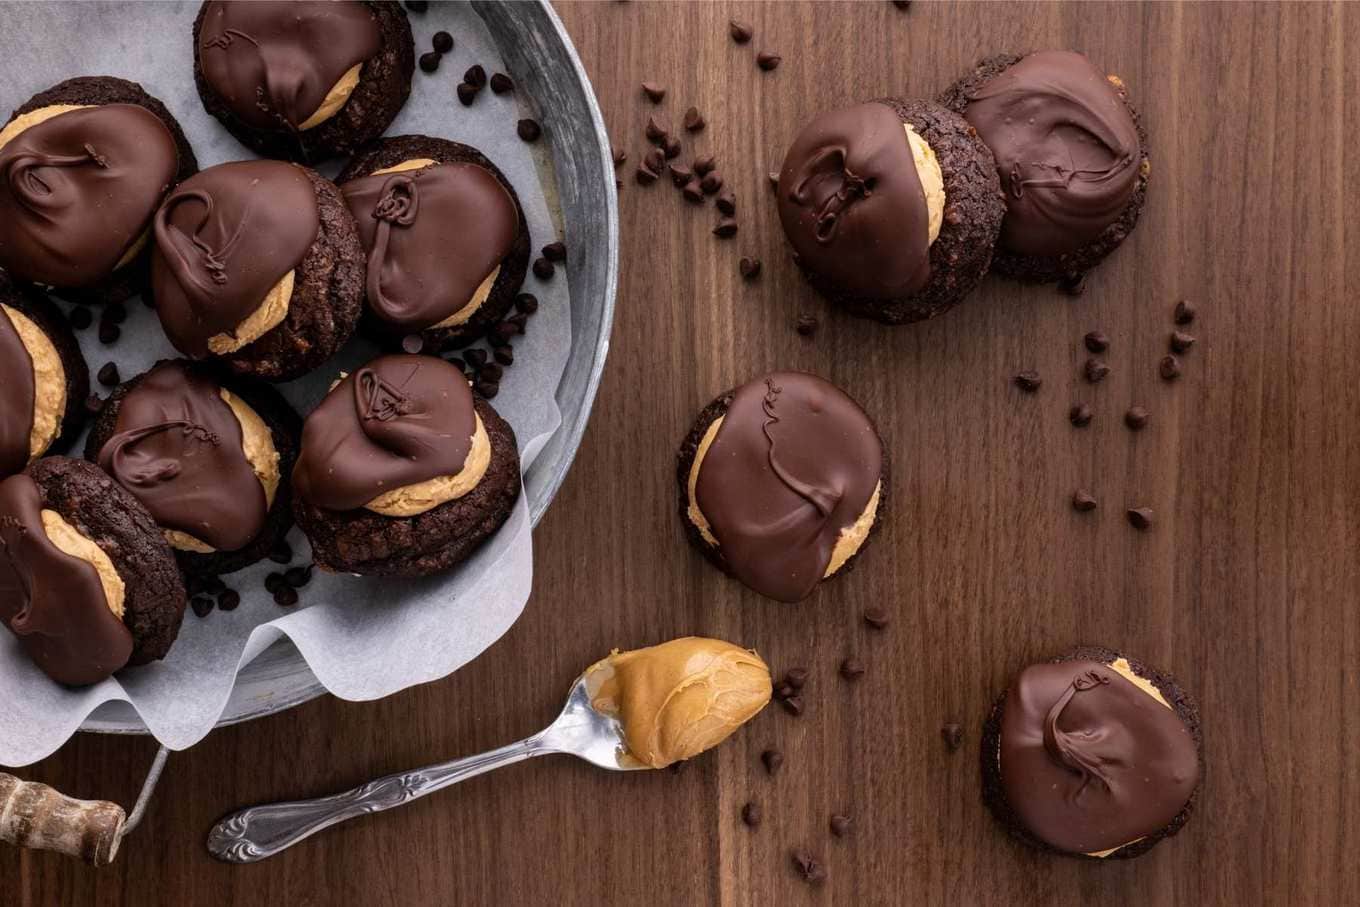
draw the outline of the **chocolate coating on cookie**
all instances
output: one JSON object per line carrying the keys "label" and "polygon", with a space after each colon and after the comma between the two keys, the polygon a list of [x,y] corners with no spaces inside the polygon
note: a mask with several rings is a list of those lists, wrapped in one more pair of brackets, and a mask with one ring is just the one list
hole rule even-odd
{"label": "chocolate coating on cookie", "polygon": [[35,401],[35,379],[31,357],[7,312],[0,307],[0,476],[13,474],[22,470],[29,460]]}
{"label": "chocolate coating on cookie", "polygon": [[1199,756],[1195,738],[1178,712],[1129,680],[1107,662],[1079,659],[1030,666],[1015,679],[1004,698],[999,731],[1000,776],[1006,803],[1027,831],[1049,846],[1070,853],[1100,853],[1161,832],[1182,812],[1199,782]]}
{"label": "chocolate coating on cookie", "polygon": [[1135,192],[1142,156],[1138,129],[1125,103],[1104,75],[1084,55],[1071,51],[1044,51],[1028,55],[969,92],[964,114],[993,152],[1008,207],[1000,239],[1006,250],[1025,255],[1055,256],[1074,251],[1095,240],[1120,217]]}
{"label": "chocolate coating on cookie", "polygon": [[293,476],[297,493],[312,505],[335,511],[358,509],[385,492],[441,476],[458,474],[466,461],[477,426],[472,394],[462,371],[435,356],[393,355],[378,358],[340,381],[305,421],[301,451]]}
{"label": "chocolate coating on cookie", "polygon": [[329,92],[351,68],[372,58],[380,49],[380,32],[373,12],[364,4],[353,2],[242,2],[211,0],[205,7],[199,32],[199,58],[203,76],[241,121],[258,129],[296,129],[317,111]]}
{"label": "chocolate coating on cookie", "polygon": [[37,666],[58,682],[73,685],[93,684],[127,664],[134,646],[131,632],[111,609],[97,571],[90,562],[63,552],[48,536],[42,518],[43,503],[38,484],[25,473],[0,481],[0,616],[19,639]]}
{"label": "chocolate coating on cookie", "polygon": [[856,295],[873,298],[891,298],[909,295],[923,287],[930,276],[928,206],[902,121],[891,107],[875,101],[822,114],[800,132],[787,154],[779,176],[778,207],[783,230],[805,266]]}
{"label": "chocolate coating on cookie", "polygon": [[178,362],[166,362],[149,371],[121,401],[113,435],[103,445],[98,454],[99,465],[145,505],[160,526],[183,532],[219,550],[235,551],[249,544],[263,528],[269,508],[264,489],[244,451],[242,426],[221,394],[221,386]]}
{"label": "chocolate coating on cookie", "polygon": [[0,149],[0,265],[26,280],[61,287],[88,287],[107,277],[145,230],[155,209],[173,182],[179,163],[175,139],[156,114],[138,105],[118,103],[66,111],[23,130]]}
{"label": "chocolate coating on cookie", "polygon": [[320,226],[316,194],[305,170],[282,162],[258,160],[228,163],[209,168],[183,183],[166,200],[154,219],[156,247],[152,260],[152,280],[158,314],[168,337],[179,351],[198,358],[209,354],[209,338],[232,332],[259,307],[275,284],[300,263],[317,237]]}
{"label": "chocolate coating on cookie", "polygon": [[369,307],[382,321],[415,332],[433,326],[466,308],[479,287],[509,253],[519,233],[519,214],[516,204],[494,174],[474,163],[438,163],[418,170],[373,174],[346,183],[340,188],[357,222],[360,236],[367,252],[367,297]]}
{"label": "chocolate coating on cookie", "polygon": [[805,598],[824,577],[842,530],[856,523],[867,508],[882,476],[883,452],[872,422],[859,406],[838,388],[815,376],[796,372],[776,372],[737,388],[700,466],[694,495],[732,574],[757,592],[789,603]]}

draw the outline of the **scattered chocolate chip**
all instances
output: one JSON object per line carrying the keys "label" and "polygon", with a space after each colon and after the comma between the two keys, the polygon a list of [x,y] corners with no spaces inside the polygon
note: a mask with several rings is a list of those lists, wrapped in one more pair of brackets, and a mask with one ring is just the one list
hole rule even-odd
{"label": "scattered chocolate chip", "polygon": [[842,661],[839,669],[841,674],[846,680],[855,681],[859,679],[865,672],[865,666],[859,659],[852,657],[848,657]]}
{"label": "scattered chocolate chip", "polygon": [[804,703],[800,695],[795,694],[780,699],[780,703],[789,714],[796,716],[802,715],[804,708]]}
{"label": "scattered chocolate chip", "polygon": [[211,599],[206,597],[196,596],[190,600],[190,605],[194,613],[200,618],[206,617],[215,608],[215,602]]}
{"label": "scattered chocolate chip", "polygon": [[615,180],[616,192],[621,191],[623,187],[623,183],[620,179],[616,178]]}
{"label": "scattered chocolate chip", "polygon": [[401,341],[401,345],[404,351],[409,354],[414,355],[421,353],[425,345],[424,338],[418,334],[408,334],[403,337]]}
{"label": "scattered chocolate chip", "polygon": [[406,8],[412,12],[419,13],[423,13],[427,11],[429,5],[428,0],[406,0],[405,4]]}
{"label": "scattered chocolate chip", "polygon": [[544,257],[540,257],[535,259],[532,265],[532,270],[535,276],[541,280],[547,280],[551,278],[555,272],[555,268],[551,261]]}
{"label": "scattered chocolate chip", "polygon": [[87,413],[92,416],[101,412],[105,401],[97,394],[92,393],[86,398],[84,406]]}
{"label": "scattered chocolate chip", "polygon": [[93,316],[91,310],[85,306],[76,306],[70,312],[68,318],[73,329],[78,330],[83,330],[89,327],[93,322]]}
{"label": "scattered chocolate chip", "polygon": [[1069,274],[1058,281],[1057,285],[1059,290],[1067,295],[1075,297],[1083,294],[1085,290],[1085,274]]}
{"label": "scattered chocolate chip", "polygon": [[777,699],[783,700],[795,695],[797,691],[786,679],[773,686],[773,696]]}
{"label": "scattered chocolate chip", "polygon": [[719,191],[723,185],[723,181],[720,172],[713,170],[703,176],[701,182],[701,187],[706,194],[713,194]]}
{"label": "scattered chocolate chip", "polygon": [[741,812],[741,820],[749,827],[754,828],[760,826],[762,819],[762,810],[759,804],[753,801],[749,801],[743,806]]}
{"label": "scattered chocolate chip", "polygon": [[279,572],[271,572],[264,578],[264,585],[266,590],[272,593],[287,585],[283,573]]}
{"label": "scattered chocolate chip", "polygon": [[1175,324],[1184,326],[1193,323],[1197,313],[1194,305],[1185,300],[1177,301],[1174,311],[1173,317]]}
{"label": "scattered chocolate chip", "polygon": [[726,217],[722,217],[711,233],[720,238],[730,238],[738,233],[738,226],[737,222],[734,218]]}
{"label": "scattered chocolate chip", "polygon": [[493,356],[496,362],[502,366],[511,366],[514,360],[513,349],[509,346],[502,346],[494,349]]}
{"label": "scattered chocolate chip", "polygon": [[489,336],[489,341],[494,344],[501,345],[505,345],[509,343],[511,337],[515,336],[519,332],[516,326],[507,321],[501,321],[492,330]]}
{"label": "scattered chocolate chip", "polygon": [[832,834],[836,837],[841,838],[845,837],[851,832],[853,825],[851,818],[843,814],[833,814],[830,818],[829,823],[829,827]]}
{"label": "scattered chocolate chip", "polygon": [[1132,430],[1137,431],[1142,430],[1148,423],[1150,415],[1147,409],[1141,406],[1136,405],[1129,408],[1125,415],[1124,419],[1126,426]]}
{"label": "scattered chocolate chip", "polygon": [[746,44],[752,39],[754,32],[752,26],[746,23],[735,20],[729,21],[729,33],[733,41],[739,44]]}
{"label": "scattered chocolate chip", "polygon": [[647,151],[643,160],[647,168],[658,176],[666,166],[664,151],[659,148],[652,148]]}
{"label": "scattered chocolate chip", "polygon": [[795,850],[790,853],[795,868],[802,880],[810,884],[819,884],[825,880],[827,876],[825,868],[811,853],[801,850]]}
{"label": "scattered chocolate chip", "polygon": [[762,264],[759,259],[748,257],[742,257],[739,261],[738,268],[742,278],[748,281],[755,279],[760,275]]}
{"label": "scattered chocolate chip", "polygon": [[906,11],[910,9],[911,5],[911,0],[892,0],[894,7],[900,10]]}
{"label": "scattered chocolate chip", "polygon": [[454,41],[453,37],[449,32],[441,30],[435,33],[432,38],[432,46],[435,51],[442,54],[446,54],[452,51],[454,47]]}
{"label": "scattered chocolate chip", "polygon": [[515,86],[513,80],[505,73],[497,72],[490,76],[489,84],[492,92],[498,95],[513,91]]}
{"label": "scattered chocolate chip", "polygon": [[476,370],[480,369],[487,361],[488,356],[486,351],[481,349],[468,349],[464,355],[469,366]]}
{"label": "scattered chocolate chip", "polygon": [[474,388],[479,395],[488,400],[495,398],[498,394],[499,390],[499,382],[484,382],[480,381],[476,383]]}
{"label": "scattered chocolate chip", "polygon": [[795,331],[802,336],[807,337],[812,336],[818,330],[819,322],[815,316],[807,314],[800,314],[795,321]]}
{"label": "scattered chocolate chip", "polygon": [[805,685],[811,673],[805,667],[796,667],[790,669],[785,676],[785,682],[794,690],[801,690]]}
{"label": "scattered chocolate chip", "polygon": [[298,604],[299,598],[298,590],[286,585],[277,589],[273,593],[274,603],[280,607],[292,607]]}
{"label": "scattered chocolate chip", "polygon": [[487,76],[484,67],[479,64],[475,64],[465,71],[463,81],[478,89],[480,89],[487,84]]}
{"label": "scattered chocolate chip", "polygon": [[864,620],[871,628],[880,630],[885,628],[889,623],[889,615],[884,609],[875,607],[866,610],[863,615]]}
{"label": "scattered chocolate chip", "polygon": [[702,131],[705,127],[706,123],[703,117],[696,107],[692,106],[687,109],[684,115],[682,123],[684,130],[691,132],[697,132]]}
{"label": "scattered chocolate chip", "polygon": [[217,605],[219,609],[225,612],[229,612],[234,610],[240,605],[241,601],[240,593],[232,589],[227,589],[217,595]]}
{"label": "scattered chocolate chip", "polygon": [[1084,427],[1090,424],[1093,417],[1093,413],[1090,406],[1084,403],[1073,404],[1069,411],[1069,419],[1072,425],[1079,427]]}
{"label": "scattered chocolate chip", "polygon": [[116,363],[108,362],[98,370],[97,377],[98,382],[107,387],[115,386],[121,383],[118,369]]}
{"label": "scattered chocolate chip", "polygon": [[666,92],[665,87],[653,82],[642,82],[641,87],[644,95],[654,103],[659,103],[664,99]]}
{"label": "scattered chocolate chip", "polygon": [[1093,331],[1086,334],[1084,338],[1084,342],[1087,349],[1093,353],[1101,353],[1106,351],[1109,346],[1109,338],[1104,332],[1098,331]]}
{"label": "scattered chocolate chip", "polygon": [[644,186],[653,184],[658,178],[657,173],[648,167],[645,162],[643,164],[639,164],[636,170],[635,176],[637,183]]}
{"label": "scattered chocolate chip", "polygon": [[716,168],[716,160],[715,156],[710,154],[694,160],[693,167],[696,174],[701,177],[705,176]]}
{"label": "scattered chocolate chip", "polygon": [[670,163],[669,170],[673,184],[678,188],[682,188],[694,178],[694,174],[691,168],[683,164],[677,163]]}
{"label": "scattered chocolate chip", "polygon": [[782,753],[775,749],[767,749],[762,752],[760,757],[768,774],[773,775],[777,773],[782,765],[784,760]]}
{"label": "scattered chocolate chip", "polygon": [[526,333],[526,329],[528,317],[525,313],[519,313],[504,319],[514,327],[516,333],[522,335]]}
{"label": "scattered chocolate chip", "polygon": [[1042,385],[1042,379],[1037,371],[1029,370],[1025,370],[1015,375],[1013,381],[1016,386],[1026,393],[1034,393],[1038,391]]}
{"label": "scattered chocolate chip", "polygon": [[280,540],[271,550],[268,556],[269,560],[281,564],[286,564],[292,561],[293,555],[291,547],[286,541]]}
{"label": "scattered chocolate chip", "polygon": [[1161,359],[1159,365],[1159,374],[1162,379],[1166,381],[1173,381],[1180,377],[1182,371],[1179,359],[1176,356],[1168,354]]}
{"label": "scattered chocolate chip", "polygon": [[720,213],[729,216],[735,215],[736,205],[735,194],[729,189],[717,197],[715,204]]}
{"label": "scattered chocolate chip", "polygon": [[485,382],[499,383],[504,375],[504,370],[502,366],[495,362],[487,362],[482,368],[479,374],[479,378]]}
{"label": "scattered chocolate chip", "polygon": [[1090,383],[1099,383],[1108,375],[1110,368],[1106,363],[1101,360],[1093,358],[1088,358],[1085,363],[1084,368],[1084,375],[1086,380]]}
{"label": "scattered chocolate chip", "polygon": [[119,302],[112,302],[105,306],[101,314],[101,319],[122,325],[127,319],[128,313],[123,303]]}
{"label": "scattered chocolate chip", "polygon": [[117,342],[121,335],[121,330],[119,326],[113,322],[101,320],[98,330],[98,338],[100,342],[106,345],[110,345]]}
{"label": "scattered chocolate chip", "polygon": [[615,149],[613,153],[613,164],[616,169],[627,161],[627,152],[621,149]]}
{"label": "scattered chocolate chip", "polygon": [[682,150],[682,145],[679,139],[673,136],[667,136],[663,141],[664,154],[667,159],[673,159],[679,156]]}
{"label": "scattered chocolate chip", "polygon": [[517,133],[520,139],[526,142],[531,143],[535,142],[541,137],[542,131],[541,127],[537,121],[531,118],[526,118],[518,121],[517,126]]}
{"label": "scattered chocolate chip", "polygon": [[529,315],[535,314],[538,310],[539,304],[537,298],[533,294],[527,293],[519,293],[514,300],[514,305],[517,311],[524,314]]}
{"label": "scattered chocolate chip", "polygon": [[203,577],[201,580],[202,586],[205,591],[213,595],[218,595],[227,590],[225,582],[217,575]]}
{"label": "scattered chocolate chip", "polygon": [[1127,511],[1127,517],[1130,524],[1135,528],[1139,530],[1145,530],[1151,527],[1153,520],[1153,511],[1149,508],[1132,508]]}
{"label": "scattered chocolate chip", "polygon": [[440,53],[431,51],[422,54],[419,58],[419,66],[422,71],[428,74],[433,73],[437,70],[440,64],[442,57]]}
{"label": "scattered chocolate chip", "polygon": [[669,130],[654,115],[650,115],[647,120],[644,132],[647,139],[655,144],[661,144],[669,134]]}
{"label": "scattered chocolate chip", "polygon": [[696,204],[703,204],[705,197],[700,186],[700,180],[696,177],[692,177],[682,188],[683,195],[687,201]]}
{"label": "scattered chocolate chip", "polygon": [[284,574],[285,582],[290,586],[294,588],[302,588],[310,582],[312,571],[312,566],[299,566],[289,568]]}
{"label": "scattered chocolate chip", "polygon": [[1073,509],[1079,512],[1089,512],[1096,509],[1097,502],[1093,495],[1088,491],[1079,489],[1073,493],[1072,500]]}
{"label": "scattered chocolate chip", "polygon": [[1182,354],[1189,350],[1196,342],[1196,338],[1191,334],[1181,331],[1175,331],[1170,335],[1169,346],[1174,353]]}
{"label": "scattered chocolate chip", "polygon": [[475,100],[478,93],[478,89],[466,82],[460,82],[456,87],[456,93],[459,100],[464,106],[471,106]]}
{"label": "scattered chocolate chip", "polygon": [[957,751],[962,745],[964,734],[963,728],[960,724],[951,722],[942,726],[941,730],[941,734],[947,749],[951,752]]}
{"label": "scattered chocolate chip", "polygon": [[541,251],[544,257],[553,262],[563,262],[566,258],[566,249],[565,244],[559,241],[555,241],[544,246]]}
{"label": "scattered chocolate chip", "polygon": [[760,69],[764,71],[771,71],[777,68],[783,58],[772,52],[762,51],[757,54],[757,64]]}

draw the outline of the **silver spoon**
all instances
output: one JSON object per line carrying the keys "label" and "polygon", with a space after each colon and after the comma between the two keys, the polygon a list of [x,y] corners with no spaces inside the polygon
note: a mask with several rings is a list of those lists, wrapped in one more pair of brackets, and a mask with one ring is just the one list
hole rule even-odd
{"label": "silver spoon", "polygon": [[346,792],[322,798],[267,804],[243,809],[222,819],[209,833],[207,847],[212,857],[235,864],[261,861],[322,830],[352,818],[390,809],[489,771],[538,756],[556,753],[571,754],[604,769],[629,770],[648,768],[627,754],[620,722],[593,709],[584,673],[574,684],[561,714],[548,728],[524,740],[485,753],[417,770],[381,777]]}

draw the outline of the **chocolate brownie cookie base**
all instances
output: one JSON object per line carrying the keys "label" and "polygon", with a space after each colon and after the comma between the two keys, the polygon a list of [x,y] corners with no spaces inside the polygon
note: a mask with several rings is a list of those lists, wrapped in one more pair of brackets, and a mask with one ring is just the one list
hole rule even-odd
{"label": "chocolate brownie cookie base", "polygon": [[[493,174],[513,200],[519,219],[519,233],[509,253],[502,259],[499,273],[487,298],[466,323],[452,327],[427,329],[420,332],[427,352],[436,353],[443,349],[466,345],[480,338],[505,317],[522,285],[530,257],[530,233],[520,200],[513,186],[495,164],[477,149],[457,142],[417,135],[408,135],[381,139],[361,150],[348,164],[337,179],[339,185],[413,159],[429,159],[444,163],[467,163],[479,166]],[[366,308],[362,324],[364,332],[388,348],[401,350],[401,342],[406,333],[382,321]]]}
{"label": "chocolate brownie cookie base", "polygon": [[364,509],[339,512],[324,510],[295,495],[294,506],[296,521],[310,539],[315,565],[328,571],[366,575],[415,577],[445,572],[464,560],[508,519],[520,492],[521,481],[518,454],[513,430],[484,399],[474,399],[475,413],[481,418],[491,444],[490,464],[478,485],[467,494],[412,517],[389,517]]}
{"label": "chocolate brownie cookie base", "polygon": [[[1084,273],[1099,263],[1119,246],[1134,229],[1144,206],[1151,167],[1146,134],[1137,111],[1131,103],[1126,86],[1121,82],[1112,83],[1117,94],[1128,110],[1138,134],[1142,157],[1139,167],[1139,175],[1131,198],[1116,221],[1108,227],[1092,242],[1081,248],[1057,257],[1018,255],[998,246],[993,257],[992,270],[1006,277],[1027,282],[1047,283]],[[938,99],[944,106],[961,115],[968,105],[968,96],[983,84],[1019,61],[1023,57],[1010,54],[1000,54],[981,60],[970,73],[943,92]]]}
{"label": "chocolate brownie cookie base", "polygon": [[47,297],[30,287],[15,285],[5,272],[0,271],[0,302],[23,313],[39,327],[52,343],[59,356],[66,382],[66,406],[62,416],[61,431],[45,453],[52,454],[65,452],[76,439],[84,425],[87,413],[85,405],[90,392],[88,369],[77,340],[64,315]]}
{"label": "chocolate brownie cookie base", "polygon": [[[172,549],[181,568],[186,574],[203,577],[231,573],[264,559],[286,535],[293,522],[291,484],[289,480],[297,454],[301,430],[301,418],[275,389],[261,382],[224,374],[209,363],[193,363],[189,367],[207,375],[249,405],[261,418],[269,429],[273,443],[279,455],[280,483],[262,529],[248,545],[238,550],[203,553]],[[99,451],[114,434],[122,401],[142,380],[142,374],[113,389],[91,428],[84,450],[85,459],[97,464]]]}
{"label": "chocolate brownie cookie base", "polygon": [[40,490],[44,508],[55,510],[81,534],[95,543],[107,554],[126,586],[124,622],[132,634],[134,645],[129,666],[141,665],[165,657],[179,633],[186,601],[184,585],[171,550],[153,519],[141,504],[99,468],[85,461],[61,457],[39,459],[28,471]]}
{"label": "chocolate brownie cookie base", "polygon": [[[81,105],[134,104],[145,108],[157,117],[169,130],[176,146],[180,163],[174,182],[181,182],[198,171],[196,158],[181,127],[162,102],[146,93],[140,84],[110,76],[89,76],[69,79],[35,95],[12,113],[10,120],[37,109],[57,105]],[[91,305],[123,302],[146,291],[149,285],[149,261],[151,244],[149,240],[129,264],[115,270],[100,286],[75,289],[53,288],[51,293],[70,302]]]}
{"label": "chocolate brownie cookie base", "polygon": [[[688,486],[689,476],[703,438],[713,422],[726,415],[736,389],[730,389],[708,404],[700,413],[691,429],[682,442],[677,454],[676,471],[679,516],[687,538],[709,561],[730,577],[734,575],[719,546],[709,543],[689,517],[689,499]],[[862,544],[831,577],[826,577],[818,582],[817,588],[830,581],[848,574],[879,531],[879,527],[889,499],[890,487],[890,453],[874,426],[882,451],[882,463],[879,484],[878,514]]]}
{"label": "chocolate brownie cookie base", "polygon": [[1121,847],[1103,858],[1057,849],[1034,836],[1025,828],[1006,801],[1001,779],[1000,754],[1000,729],[1007,691],[1002,690],[983,725],[980,754],[984,801],[997,819],[1013,837],[1036,849],[1050,853],[1087,860],[1130,859],[1146,853],[1161,841],[1178,833],[1188,822],[1203,785],[1205,768],[1199,712],[1192,698],[1178,686],[1173,678],[1125,655],[1105,647],[1077,647],[1064,655],[1049,660],[1053,663],[1087,660],[1109,664],[1121,657],[1127,660],[1135,674],[1150,681],[1173,708],[1189,730],[1199,753],[1200,780],[1181,812],[1163,828]]}
{"label": "chocolate brownie cookie base", "polygon": [[409,97],[415,59],[411,27],[400,4],[392,2],[366,2],[376,15],[380,34],[379,53],[363,65],[357,86],[337,113],[316,127],[305,131],[258,129],[242,122],[203,76],[201,66],[201,29],[207,3],[201,7],[193,27],[194,65],[195,83],[204,107],[240,142],[264,157],[314,164],[328,158],[350,154],[365,143],[381,135],[389,126]]}

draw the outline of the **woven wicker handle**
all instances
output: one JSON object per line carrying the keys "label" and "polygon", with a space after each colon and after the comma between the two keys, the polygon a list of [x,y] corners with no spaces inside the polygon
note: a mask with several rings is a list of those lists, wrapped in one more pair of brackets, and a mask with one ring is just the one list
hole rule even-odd
{"label": "woven wicker handle", "polygon": [[110,865],[117,853],[126,818],[123,808],[109,801],[87,801],[71,798],[44,784],[24,781],[0,772],[0,840],[21,847],[54,851],[77,857],[94,866]]}

